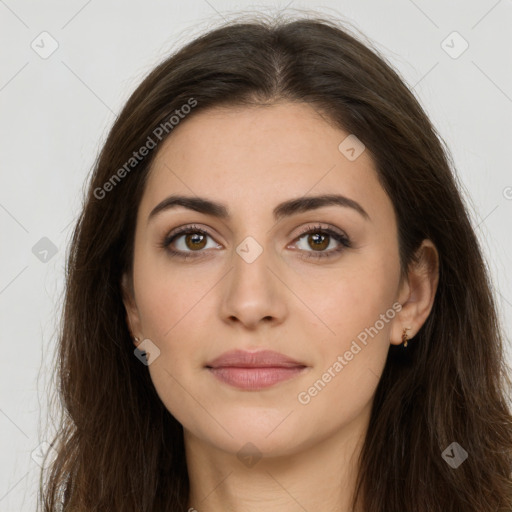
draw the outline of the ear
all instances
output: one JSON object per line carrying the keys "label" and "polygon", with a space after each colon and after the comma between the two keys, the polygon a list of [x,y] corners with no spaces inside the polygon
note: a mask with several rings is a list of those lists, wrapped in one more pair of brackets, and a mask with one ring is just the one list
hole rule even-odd
{"label": "ear", "polygon": [[391,334],[390,342],[395,345],[400,345],[402,341],[402,333],[404,328],[408,328],[407,333],[408,339],[413,338],[420,329],[430,314],[437,289],[439,277],[439,258],[437,250],[433,242],[425,238],[416,253],[417,261],[413,261],[408,270],[407,276],[400,288],[398,299],[402,307],[394,319]]}
{"label": "ear", "polygon": [[121,289],[123,301],[126,312],[126,319],[128,328],[133,338],[137,337],[140,341],[133,340],[133,342],[136,347],[142,342],[143,338],[139,313],[136,304],[134,294],[133,282],[130,276],[126,273],[122,275],[121,282]]}

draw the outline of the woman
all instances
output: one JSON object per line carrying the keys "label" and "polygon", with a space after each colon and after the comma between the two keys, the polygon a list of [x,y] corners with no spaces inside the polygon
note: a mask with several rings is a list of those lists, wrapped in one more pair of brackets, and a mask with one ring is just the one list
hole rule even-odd
{"label": "woman", "polygon": [[415,98],[383,58],[332,21],[324,19],[261,20],[227,24],[196,39],[155,68],[132,95],[114,125],[97,161],[69,254],[65,308],[60,339],[59,391],[66,414],[53,444],[58,453],[41,496],[43,510],[108,511],[328,510],[378,512],[512,511],[512,426],[501,334],[484,261],[441,140]]}

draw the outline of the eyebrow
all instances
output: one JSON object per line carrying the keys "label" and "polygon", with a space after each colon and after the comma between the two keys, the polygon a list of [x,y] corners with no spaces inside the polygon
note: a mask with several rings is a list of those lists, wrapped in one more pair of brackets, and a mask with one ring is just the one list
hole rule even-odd
{"label": "eyebrow", "polygon": [[[350,208],[356,211],[366,220],[371,220],[369,215],[359,203],[343,195],[331,194],[325,194],[316,196],[305,196],[298,198],[285,201],[276,206],[273,211],[273,216],[276,221],[292,215],[333,205],[337,206]],[[230,215],[226,205],[204,198],[179,195],[171,195],[154,207],[148,217],[148,222],[160,213],[179,206],[221,219],[228,219]]]}

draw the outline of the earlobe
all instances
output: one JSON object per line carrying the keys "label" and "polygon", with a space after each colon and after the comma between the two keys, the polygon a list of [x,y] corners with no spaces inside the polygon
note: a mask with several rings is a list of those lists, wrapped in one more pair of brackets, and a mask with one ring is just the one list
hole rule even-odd
{"label": "earlobe", "polygon": [[407,278],[404,282],[399,297],[402,308],[395,318],[392,328],[390,342],[395,345],[399,345],[413,338],[425,322],[432,310],[439,279],[439,256],[435,245],[429,240],[425,238],[417,252],[417,260],[411,263]]}

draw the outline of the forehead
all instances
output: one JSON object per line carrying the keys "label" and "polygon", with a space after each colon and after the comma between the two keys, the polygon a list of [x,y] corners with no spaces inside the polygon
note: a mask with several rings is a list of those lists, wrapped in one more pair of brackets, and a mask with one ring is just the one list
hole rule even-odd
{"label": "forehead", "polygon": [[204,196],[232,205],[234,210],[266,208],[270,211],[279,202],[300,196],[333,193],[340,193],[361,203],[372,218],[392,214],[392,206],[378,180],[375,165],[368,151],[364,150],[356,159],[349,159],[344,152],[347,140],[353,146],[352,138],[346,139],[350,134],[332,125],[308,103],[280,103],[262,106],[217,108],[200,111],[182,121],[160,147],[149,176],[141,208],[147,211],[171,193]]}

